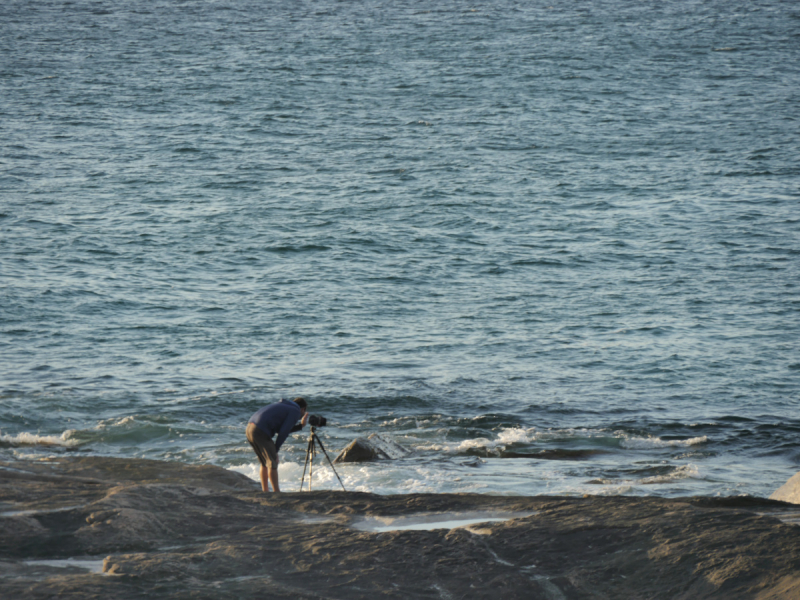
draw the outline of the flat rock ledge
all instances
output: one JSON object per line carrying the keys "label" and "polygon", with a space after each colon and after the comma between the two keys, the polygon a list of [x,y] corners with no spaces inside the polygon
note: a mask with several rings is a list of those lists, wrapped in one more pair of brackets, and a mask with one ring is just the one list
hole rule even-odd
{"label": "flat rock ledge", "polygon": [[[143,460],[72,456],[40,461],[0,462],[0,598],[269,598],[273,599],[436,598],[518,598],[555,600],[597,598],[739,599],[800,598],[800,531],[797,505],[759,498],[523,497],[452,494],[377,495],[336,490],[264,495],[249,478],[220,468]],[[449,529],[377,531],[356,527],[357,523],[449,519],[468,514],[513,515],[517,518]]]}

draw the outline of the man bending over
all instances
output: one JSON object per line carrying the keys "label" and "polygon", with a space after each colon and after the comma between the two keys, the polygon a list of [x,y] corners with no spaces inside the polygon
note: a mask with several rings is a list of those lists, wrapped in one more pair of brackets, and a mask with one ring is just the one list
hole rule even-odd
{"label": "man bending over", "polygon": [[[246,431],[247,440],[253,448],[261,464],[260,471],[260,478],[263,492],[269,492],[268,482],[272,484],[273,492],[279,492],[278,471],[278,451],[290,433],[301,430],[308,420],[307,403],[301,396],[291,401],[283,399],[279,402],[267,406],[259,410],[250,418]],[[271,439],[277,433],[275,442]]]}

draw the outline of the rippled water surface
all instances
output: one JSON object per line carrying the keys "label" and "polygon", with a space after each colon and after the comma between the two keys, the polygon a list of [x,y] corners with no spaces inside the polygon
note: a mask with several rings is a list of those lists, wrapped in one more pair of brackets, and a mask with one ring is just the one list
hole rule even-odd
{"label": "rippled water surface", "polygon": [[[379,432],[415,451],[398,462],[341,467],[346,486],[369,491],[478,491],[491,493],[770,494],[800,465],[800,7],[792,2],[531,2],[496,0],[471,5],[458,2],[52,1],[6,0],[0,7],[0,456],[36,456],[74,452],[211,462],[255,476],[255,458],[243,437],[244,424],[261,404],[301,394],[332,423],[320,433],[332,455],[356,436]],[[298,436],[284,446],[281,473],[287,490],[298,487],[307,442]],[[320,469],[316,486],[338,486],[329,470]]]}

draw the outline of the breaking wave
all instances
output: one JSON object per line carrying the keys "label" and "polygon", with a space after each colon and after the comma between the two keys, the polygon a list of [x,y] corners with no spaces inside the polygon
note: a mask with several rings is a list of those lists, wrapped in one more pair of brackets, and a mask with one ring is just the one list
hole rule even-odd
{"label": "breaking wave", "polygon": [[708,436],[702,436],[681,440],[666,440],[656,437],[634,437],[621,440],[620,444],[623,448],[630,449],[664,448],[671,447],[685,447],[708,443]]}
{"label": "breaking wave", "polygon": [[481,437],[464,440],[458,443],[442,444],[434,444],[418,448],[424,450],[435,450],[453,452],[463,452],[476,449],[488,449],[515,444],[530,444],[535,442],[574,441],[583,439],[598,442],[605,440],[607,444],[620,446],[629,449],[640,449],[694,446],[708,442],[708,436],[703,436],[680,440],[666,440],[654,436],[644,437],[634,436],[621,432],[610,433],[606,431],[568,429],[555,431],[539,431],[517,427],[501,429],[496,438]]}
{"label": "breaking wave", "polygon": [[675,481],[686,479],[704,479],[696,465],[692,464],[687,464],[675,468],[671,473],[644,478],[638,481],[639,484],[645,485],[662,484],[671,483]]}
{"label": "breaking wave", "polygon": [[74,439],[70,439],[74,430],[67,430],[59,436],[49,435],[42,435],[26,432],[22,432],[15,435],[4,434],[0,433],[0,447],[47,446],[72,447],[76,446],[80,443]]}
{"label": "breaking wave", "polygon": [[590,480],[586,483],[593,485],[614,486],[626,486],[630,488],[641,485],[647,485],[670,484],[681,480],[690,479],[696,479],[701,480],[706,478],[695,464],[686,464],[669,469],[667,472],[651,476],[633,479],[628,477],[616,478],[599,478]]}
{"label": "breaking wave", "polygon": [[466,453],[477,450],[492,450],[514,444],[520,444],[531,443],[537,439],[533,429],[513,428],[504,428],[498,434],[496,439],[491,439],[484,437],[475,438],[464,440],[458,443],[438,443],[416,446],[417,450],[437,451],[451,453]]}

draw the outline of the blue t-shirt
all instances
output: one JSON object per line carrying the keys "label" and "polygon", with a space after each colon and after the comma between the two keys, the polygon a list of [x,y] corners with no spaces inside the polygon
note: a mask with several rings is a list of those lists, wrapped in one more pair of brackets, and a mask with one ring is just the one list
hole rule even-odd
{"label": "blue t-shirt", "polygon": [[269,405],[259,410],[248,421],[253,423],[271,438],[277,433],[278,435],[275,441],[276,450],[278,451],[290,432],[302,429],[302,425],[295,426],[302,416],[302,410],[297,404],[290,400],[282,399],[280,402]]}

